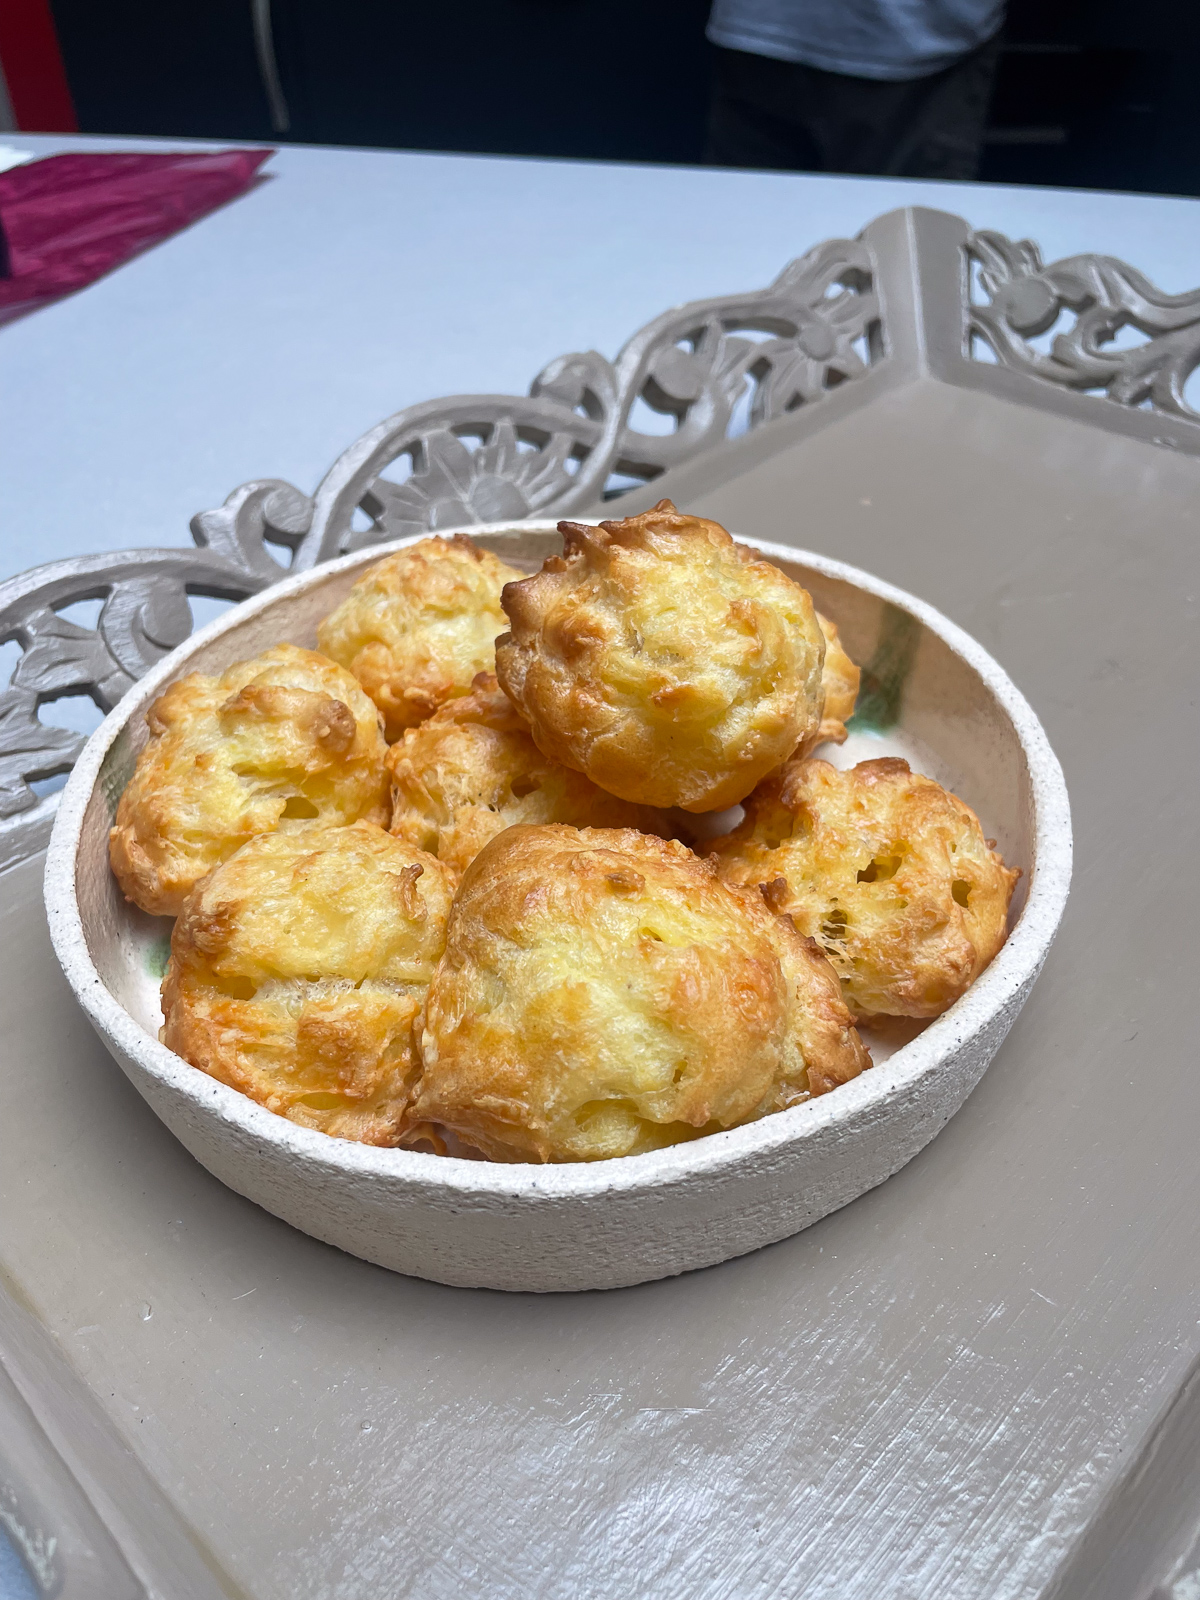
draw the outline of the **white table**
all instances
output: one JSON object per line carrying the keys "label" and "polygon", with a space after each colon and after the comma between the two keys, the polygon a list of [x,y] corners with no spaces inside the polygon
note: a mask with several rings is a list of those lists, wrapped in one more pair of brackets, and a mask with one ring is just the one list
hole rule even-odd
{"label": "white table", "polygon": [[[881,212],[916,202],[960,213],[975,225],[1038,241],[1047,259],[1089,250],[1121,256],[1171,292],[1200,284],[1200,200],[938,183],[289,147],[279,151],[254,190],[84,290],[0,330],[0,577],[51,559],[101,550],[188,542],[187,520],[251,478],[282,477],[308,492],[343,448],[385,415],[415,402],[457,392],[523,393],[543,363],[568,350],[595,348],[611,356],[635,329],[673,303],[764,286],[788,260],[825,238],[854,234]],[[13,136],[8,142],[41,152],[174,147],[161,141]]]}

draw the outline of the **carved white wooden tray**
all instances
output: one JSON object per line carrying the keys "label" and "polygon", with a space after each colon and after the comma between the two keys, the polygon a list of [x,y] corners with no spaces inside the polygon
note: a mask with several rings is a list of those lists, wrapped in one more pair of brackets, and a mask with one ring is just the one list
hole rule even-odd
{"label": "carved white wooden tray", "polygon": [[[86,693],[105,711],[192,628],[189,594],[238,600],[324,561],[383,541],[438,528],[585,512],[683,465],[795,414],[811,428],[924,372],[951,383],[996,392],[1174,449],[1200,453],[1200,414],[1185,400],[1184,387],[1200,361],[1200,292],[1164,295],[1132,267],[1112,258],[1087,254],[1044,265],[1036,244],[976,230],[947,213],[908,208],[877,219],[857,239],[827,241],[791,262],[766,289],[692,303],[667,311],[633,335],[614,361],[593,351],[561,356],[534,379],[528,396],[472,395],[428,401],[390,416],[346,449],[311,495],[279,480],[258,480],[235,488],[221,507],[192,518],[193,547],[125,551],[49,563],[0,584],[0,643],[17,639],[23,652],[0,699],[0,862],[20,857],[45,839],[56,801],[31,787],[68,772],[83,745],[83,736],[40,719],[42,705]],[[94,629],[60,614],[77,601],[103,601]]]}
{"label": "carved white wooden tray", "polygon": [[[0,704],[1,850],[17,862],[46,839],[58,781],[84,741],[42,720],[46,702],[84,690],[106,708],[192,628],[187,596],[243,597],[361,542],[482,517],[587,513],[618,489],[631,510],[672,491],[758,538],[816,545],[927,595],[987,644],[1050,726],[1077,794],[1083,867],[1052,958],[1002,1054],[951,1126],[893,1181],[793,1240],[719,1269],[607,1295],[531,1300],[419,1283],[318,1245],[211,1181],[125,1087],[62,984],[45,937],[37,863],[17,865],[2,897],[6,1109],[0,1124],[4,1217],[0,1301],[0,1520],[61,1600],[138,1595],[374,1600],[400,1580],[420,1600],[445,1600],[481,1585],[526,1600],[560,1600],[584,1580],[596,1594],[707,1600],[748,1592],[1003,1597],[1192,1596],[1200,1573],[1200,1344],[1196,1324],[1199,1094],[1186,1010],[1195,898],[1175,847],[1190,794],[1196,668],[1179,619],[1195,584],[1200,428],[1184,388],[1200,357],[1200,294],[1164,296],[1123,263],[1089,255],[1055,263],[940,212],[902,211],[804,257],[769,290],[669,312],[615,359],[566,358],[528,396],[443,400],[400,413],[346,453],[312,496],[276,482],[247,486],[194,523],[196,544],[45,566],[0,586],[0,629],[24,651]],[[1138,761],[1113,760],[1114,711],[1139,738]],[[71,621],[86,598],[99,626]]]}

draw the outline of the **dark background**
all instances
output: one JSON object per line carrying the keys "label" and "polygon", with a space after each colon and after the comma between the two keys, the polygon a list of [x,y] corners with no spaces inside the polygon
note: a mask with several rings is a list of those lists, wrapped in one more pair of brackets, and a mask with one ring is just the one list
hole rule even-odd
{"label": "dark background", "polygon": [[[274,125],[261,77],[250,0],[51,0],[81,130],[96,133],[180,135],[696,164],[701,161],[712,55],[703,33],[710,0],[341,0],[272,0],[274,50],[291,123],[285,132]],[[980,175],[984,180],[1200,195],[1200,132],[1195,121],[1200,72],[1200,0],[1012,0]]]}

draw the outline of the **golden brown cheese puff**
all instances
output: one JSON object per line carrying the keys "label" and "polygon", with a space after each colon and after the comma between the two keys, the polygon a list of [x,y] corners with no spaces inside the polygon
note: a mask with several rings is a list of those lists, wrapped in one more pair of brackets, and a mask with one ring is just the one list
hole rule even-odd
{"label": "golden brown cheese puff", "polygon": [[632,828],[664,834],[672,831],[663,813],[624,801],[602,791],[581,774],[558,765],[540,753],[523,721],[491,673],[480,673],[469,695],[449,701],[419,727],[408,730],[387,756],[393,803],[391,832],[414,847],[430,851],[458,876],[494,835],[515,824],[566,823],[581,827]]}
{"label": "golden brown cheese puff", "polygon": [[843,743],[847,737],[846,723],[854,712],[860,685],[861,672],[843,648],[837,626],[818,611],[817,620],[825,640],[825,653],[822,674],[823,710],[820,725],[813,737],[793,755],[806,754],[823,742]]}
{"label": "golden brown cheese puff", "polygon": [[353,673],[384,716],[386,736],[392,742],[406,729],[421,722],[450,697],[467,693],[476,674],[494,666],[494,639],[507,625],[500,601],[502,587],[523,575],[460,533],[449,540],[435,536],[403,549],[368,569],[337,608],[318,627],[319,649]]}
{"label": "golden brown cheese puff", "polygon": [[816,939],[840,974],[846,1001],[861,1018],[877,1013],[923,1019],[937,1016],[965,991],[998,951],[1005,938],[1008,906],[1019,872],[1008,869],[986,841],[973,810],[934,781],[911,771],[905,760],[884,757],[843,772],[819,759],[793,761],[749,797],[742,825],[707,847],[726,883],[764,885],[772,906],[790,915],[801,932]]}
{"label": "golden brown cheese puff", "polygon": [[250,837],[271,831],[290,818],[311,818],[347,824],[362,818],[383,824],[387,818],[385,745],[377,711],[350,674],[321,655],[285,643],[229,668],[217,678],[194,672],[168,688],[146,714],[151,737],[120,800],[110,838],[110,863],[126,897],[151,914],[175,915],[195,884]]}
{"label": "golden brown cheese puff", "polygon": [[176,923],[163,994],[163,1042],[184,1059],[281,1116],[334,1136],[377,1145],[394,1145],[401,1135],[417,1066],[414,1027],[442,948],[452,894],[450,877],[435,859],[400,842],[372,823],[345,827],[305,824],[251,840],[193,892]]}
{"label": "golden brown cheese puff", "polygon": [[423,1066],[413,1117],[447,1129],[494,1160],[591,1161],[645,1152],[748,1121],[834,1087],[870,1065],[827,960],[785,920],[771,912],[758,891],[737,891],[721,884],[712,868],[679,843],[631,831],[521,826],[498,835],[467,867],[451,912],[446,951],[430,989],[421,1046]]}
{"label": "golden brown cheese puff", "polygon": [[512,631],[497,642],[496,669],[502,686],[529,723],[539,748],[552,759],[586,774],[598,786],[631,801],[701,813],[734,805],[816,731],[821,720],[824,641],[809,595],[777,568],[735,543],[719,524],[678,513],[668,500],[649,513],[592,527],[560,522],[566,553],[548,560],[539,574],[505,588],[503,599]]}

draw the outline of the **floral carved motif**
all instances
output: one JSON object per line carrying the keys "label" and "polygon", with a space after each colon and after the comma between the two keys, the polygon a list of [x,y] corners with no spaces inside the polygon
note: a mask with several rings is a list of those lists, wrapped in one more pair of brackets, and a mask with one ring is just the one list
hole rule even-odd
{"label": "floral carved motif", "polygon": [[[17,641],[22,654],[0,699],[0,817],[13,817],[37,804],[33,784],[70,770],[85,736],[42,720],[41,707],[61,697],[85,695],[107,711],[136,679],[192,631],[189,594],[239,600],[322,560],[381,541],[447,526],[571,512],[602,499],[617,478],[644,482],[728,437],[739,403],[749,401],[744,425],[755,428],[862,374],[883,349],[869,253],[860,241],[832,241],[792,263],[763,291],[690,304],[666,313],[636,333],[613,362],[594,352],[562,356],[539,374],[528,396],[461,396],[410,407],[371,430],[340,457],[312,497],[275,479],[241,486],[220,507],[192,518],[194,549],[135,551],[53,563],[0,584],[0,642]],[[59,614],[82,599],[102,601],[96,627],[86,627]],[[631,415],[639,401],[672,424],[670,431],[642,433]],[[408,476],[384,476],[401,464]]]}
{"label": "floral carved motif", "polygon": [[[967,247],[984,299],[973,295],[967,309],[968,333],[983,339],[1000,362],[1072,389],[1102,391],[1107,398],[1127,406],[1149,405],[1156,410],[1198,421],[1200,413],[1185,400],[1185,384],[1200,363],[1200,290],[1178,295],[1164,294],[1135,269],[1109,256],[1081,255],[1044,265],[1038,247],[1029,241],[1013,242],[997,232],[973,233]],[[1030,342],[1054,327],[1064,313],[1074,313],[1074,325],[1056,335],[1047,354]],[[1114,343],[1125,329],[1142,336],[1135,342]]]}
{"label": "floral carved motif", "polygon": [[[312,527],[324,558],[389,538],[466,523],[573,513],[636,482],[646,482],[728,438],[743,407],[745,426],[755,428],[803,405],[821,401],[831,388],[860,376],[882,353],[882,333],[869,253],[862,241],[828,241],[789,265],[768,288],[750,294],[692,303],[669,311],[638,331],[613,362],[593,351],[558,357],[534,380],[528,397],[463,396],[406,409],[363,437],[335,464],[314,497]],[[666,422],[662,431],[645,431],[636,421],[639,403]]]}
{"label": "floral carved motif", "polygon": [[[107,711],[131,683],[192,631],[191,595],[241,599],[323,560],[388,539],[477,522],[575,514],[694,458],[737,433],[823,403],[831,390],[857,380],[888,355],[873,249],[865,239],[828,241],[790,264],[767,289],[673,308],[638,331],[612,361],[594,351],[561,356],[537,376],[527,396],[459,396],[410,406],[371,429],[340,457],[311,496],[276,479],[242,485],[220,507],[192,518],[194,548],[132,551],[53,563],[0,583],[0,645],[15,641],[21,653],[0,701],[0,818],[18,818],[37,803],[33,784],[70,770],[84,736],[42,719],[47,701],[83,693]],[[980,231],[966,238],[972,289],[961,297],[967,348],[982,340],[1001,364],[1061,386],[1200,423],[1183,391],[1200,361],[1200,293],[1164,295],[1136,270],[1110,257],[1083,255],[1045,265],[1034,244]],[[94,628],[61,614],[82,599],[102,602]],[[1044,351],[1034,343],[1065,315],[1075,320]],[[925,336],[919,323],[909,332],[918,346]]]}

